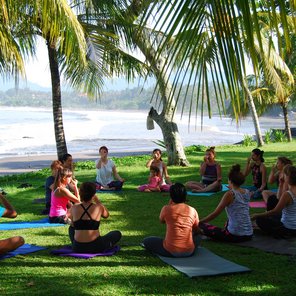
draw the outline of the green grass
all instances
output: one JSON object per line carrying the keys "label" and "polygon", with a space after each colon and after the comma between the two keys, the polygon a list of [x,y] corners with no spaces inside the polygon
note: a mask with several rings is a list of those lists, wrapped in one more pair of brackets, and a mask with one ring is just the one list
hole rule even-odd
{"label": "green grass", "polygon": [[[145,164],[150,156],[146,156],[118,158],[115,161],[122,177],[126,179],[124,190],[121,194],[101,194],[100,198],[110,211],[110,218],[101,222],[101,234],[116,229],[122,231],[121,251],[114,257],[98,257],[88,260],[82,260],[49,255],[50,250],[69,243],[66,227],[7,231],[0,232],[0,238],[16,235],[22,235],[28,243],[47,247],[46,250],[24,256],[19,256],[0,261],[0,295],[168,295],[294,295],[296,289],[295,274],[295,258],[267,253],[254,249],[241,247],[204,240],[203,245],[217,254],[253,270],[249,273],[190,279],[151,255],[139,246],[143,238],[150,235],[164,236],[166,226],[159,224],[158,217],[161,209],[169,200],[168,193],[141,193],[136,191],[137,186],[146,182],[148,174]],[[44,217],[39,214],[44,205],[31,203],[34,198],[44,197],[43,183],[50,170],[43,170],[39,172],[0,177],[0,186],[8,192],[8,198],[15,206],[20,215],[15,219],[19,221],[35,220]],[[223,182],[227,183],[227,173],[232,164],[239,163],[244,167],[247,158],[254,147],[230,146],[216,147],[217,159],[221,164],[223,172]],[[168,167],[172,181],[184,182],[190,180],[199,179],[198,170],[203,154],[198,147],[187,147],[187,156],[191,163],[191,167]],[[270,144],[264,147],[266,164],[269,170],[279,155],[289,157],[295,162],[296,141],[291,143]],[[222,193],[209,197],[189,197],[188,203],[196,208],[202,218],[213,210],[221,198]],[[95,176],[95,168],[92,162],[77,163],[75,175],[80,182],[94,180]],[[32,183],[32,187],[18,190],[17,185],[25,182]],[[224,212],[214,223],[223,226],[226,217]],[[260,210],[254,208],[253,212]]]}

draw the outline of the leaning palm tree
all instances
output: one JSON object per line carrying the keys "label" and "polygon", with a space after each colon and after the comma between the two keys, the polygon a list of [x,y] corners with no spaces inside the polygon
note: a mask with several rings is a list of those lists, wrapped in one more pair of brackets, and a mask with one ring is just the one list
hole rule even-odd
{"label": "leaning palm tree", "polygon": [[[142,69],[142,71],[137,71],[137,74],[143,76],[152,75],[157,79],[159,87],[159,95],[161,98],[161,106],[162,110],[158,114],[157,108],[152,107],[149,113],[149,117],[155,121],[160,127],[162,131],[164,141],[168,156],[168,164],[188,165],[175,118],[175,107],[173,98],[169,96],[170,88],[166,75],[162,70],[165,66],[166,59],[160,55],[157,60],[154,59],[157,49],[157,44],[153,44],[153,36],[161,35],[161,33],[150,29],[146,26],[142,28],[138,25],[138,20],[143,12],[149,5],[156,1],[131,0],[133,1],[110,1],[115,8],[112,14],[104,13],[98,5],[94,5],[94,11],[91,18],[93,27],[95,27],[95,23],[99,27],[105,23],[108,30],[118,36],[117,48],[121,48],[125,50],[125,54],[135,59],[137,53],[141,53],[144,57],[143,63],[139,60],[138,64],[134,63],[131,66],[135,69]],[[120,62],[122,59],[122,55],[116,55],[114,51],[108,51],[104,53],[108,58],[108,65],[113,73],[120,74],[125,74],[128,78],[132,75],[126,73],[120,66]],[[91,24],[87,21],[87,17],[84,17],[85,23],[85,27],[89,28]],[[102,20],[102,14],[106,18]]]}
{"label": "leaning palm tree", "polygon": [[[175,93],[180,84],[189,83],[195,84],[202,98],[190,96],[192,101],[201,100],[201,108],[208,98],[209,88],[209,77],[213,81],[217,96],[217,100],[223,112],[224,108],[224,97],[226,93],[225,89],[229,90],[229,96],[236,118],[240,112],[241,89],[244,93],[243,98],[250,98],[248,89],[244,83],[246,75],[246,60],[245,53],[247,52],[252,63],[255,74],[259,73],[260,60],[257,51],[254,46],[255,38],[258,42],[260,53],[264,54],[259,21],[259,16],[262,11],[271,14],[277,14],[281,17],[272,19],[269,30],[270,34],[275,31],[279,41],[279,48],[287,47],[287,51],[291,50],[291,43],[289,39],[289,28],[287,18],[290,13],[294,17],[293,28],[296,29],[295,12],[296,5],[295,1],[274,0],[264,1],[203,0],[199,1],[183,0],[184,1],[175,0],[171,1],[160,1],[151,6],[146,15],[146,19],[158,7],[156,18],[157,28],[163,29],[165,33],[162,45],[158,50],[159,54],[168,51],[173,58],[167,61],[167,66],[163,71],[172,73],[175,66],[179,66],[178,79],[174,80],[172,92]],[[285,45],[280,41],[283,34]],[[215,44],[209,48],[210,42]]]}

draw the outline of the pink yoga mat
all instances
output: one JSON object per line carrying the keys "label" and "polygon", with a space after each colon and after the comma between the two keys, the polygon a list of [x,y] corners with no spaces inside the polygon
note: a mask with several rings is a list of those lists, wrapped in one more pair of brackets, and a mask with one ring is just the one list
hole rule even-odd
{"label": "pink yoga mat", "polygon": [[266,203],[263,201],[255,201],[253,202],[249,202],[249,207],[254,208],[266,208]]}

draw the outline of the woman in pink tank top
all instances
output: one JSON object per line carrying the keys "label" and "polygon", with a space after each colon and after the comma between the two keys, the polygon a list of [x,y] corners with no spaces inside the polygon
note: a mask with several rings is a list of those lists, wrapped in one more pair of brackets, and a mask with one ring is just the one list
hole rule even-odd
{"label": "woman in pink tank top", "polygon": [[[68,217],[67,208],[70,208],[72,204],[71,202],[75,203],[79,203],[80,199],[79,192],[77,186],[77,180],[72,179],[72,171],[69,169],[61,168],[58,169],[55,180],[53,185],[53,189],[51,197],[51,204],[49,216],[50,223],[56,223],[67,224],[70,222]],[[74,194],[66,187],[71,184],[71,188],[73,188]]]}

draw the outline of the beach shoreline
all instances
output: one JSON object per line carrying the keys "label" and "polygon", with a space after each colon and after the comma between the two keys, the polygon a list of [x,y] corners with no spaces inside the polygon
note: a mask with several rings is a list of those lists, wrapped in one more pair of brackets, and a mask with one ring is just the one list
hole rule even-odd
{"label": "beach shoreline", "polygon": [[[11,175],[32,172],[40,170],[44,168],[49,168],[52,161],[57,159],[57,155],[56,154],[52,155],[36,155],[16,156],[10,157],[0,158],[0,176]],[[85,160],[95,161],[99,156],[97,152],[86,152],[84,153],[75,153],[71,154],[73,158],[74,162],[81,161],[87,161]],[[126,156],[147,155],[151,154],[151,150],[147,151],[134,151],[114,152],[110,152],[109,155],[111,157],[122,157]]]}

